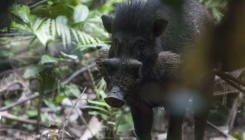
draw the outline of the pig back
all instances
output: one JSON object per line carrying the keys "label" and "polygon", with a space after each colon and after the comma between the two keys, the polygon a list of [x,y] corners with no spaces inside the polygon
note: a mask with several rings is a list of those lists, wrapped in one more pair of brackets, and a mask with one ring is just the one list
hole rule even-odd
{"label": "pig back", "polygon": [[175,53],[181,53],[186,50],[194,44],[197,39],[200,39],[205,32],[208,28],[213,26],[214,24],[213,20],[211,16],[205,8],[199,3],[195,0],[179,0],[177,1],[182,1],[177,4],[173,5],[172,3],[168,3],[169,0],[153,0],[148,2],[147,2],[145,6],[149,13],[150,13],[155,16],[153,18],[157,19],[161,19],[162,18],[168,21],[168,24],[164,32],[159,38],[161,45],[162,46],[164,51],[171,51]]}

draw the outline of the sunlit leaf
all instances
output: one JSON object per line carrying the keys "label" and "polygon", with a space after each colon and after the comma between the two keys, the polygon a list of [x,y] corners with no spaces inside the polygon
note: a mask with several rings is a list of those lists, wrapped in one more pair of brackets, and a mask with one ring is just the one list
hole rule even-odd
{"label": "sunlit leaf", "polygon": [[51,22],[52,26],[51,24],[52,28],[52,32],[51,30],[52,33],[52,37],[53,35],[55,38],[56,32],[56,23],[54,19],[52,19],[52,24]]}
{"label": "sunlit leaf", "polygon": [[79,42],[79,37],[78,39],[77,32],[73,29],[71,29],[72,33],[75,38],[76,41]]}
{"label": "sunlit leaf", "polygon": [[97,105],[107,107],[109,108],[110,107],[107,103],[99,101],[96,101],[88,100],[88,102],[94,105]]}
{"label": "sunlit leaf", "polygon": [[61,53],[62,55],[69,58],[73,59],[77,59],[78,57],[79,56],[73,55],[69,55],[62,52]]}
{"label": "sunlit leaf", "polygon": [[48,2],[47,0],[47,4],[50,6],[51,6],[55,3],[54,2],[49,0]]}
{"label": "sunlit leaf", "polygon": [[83,5],[78,5],[74,8],[74,12],[73,17],[75,23],[84,21],[88,16],[89,12],[89,8],[88,10],[87,6]]}
{"label": "sunlit leaf", "polygon": [[232,136],[238,140],[242,140],[242,136],[241,135],[237,133],[233,133]]}
{"label": "sunlit leaf", "polygon": [[55,103],[57,103],[57,104],[61,102],[64,98],[68,97],[64,95],[59,95],[55,97]]}
{"label": "sunlit leaf", "polygon": [[44,55],[41,57],[41,61],[39,63],[42,65],[46,64],[51,63],[57,64],[59,60],[59,59],[56,58],[48,55]]}
{"label": "sunlit leaf", "polygon": [[37,31],[37,30],[41,25],[44,20],[44,18],[40,19],[42,18],[38,18],[35,22],[33,26],[33,30],[34,32]]}
{"label": "sunlit leaf", "polygon": [[68,20],[66,16],[59,16],[56,18],[56,22],[63,24],[65,24],[65,26],[68,22]]}

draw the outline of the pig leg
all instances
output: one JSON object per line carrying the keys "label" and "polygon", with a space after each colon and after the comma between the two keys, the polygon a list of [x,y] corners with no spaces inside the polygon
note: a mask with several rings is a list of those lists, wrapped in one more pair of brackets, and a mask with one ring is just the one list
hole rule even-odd
{"label": "pig leg", "polygon": [[139,101],[139,98],[137,102],[135,99],[136,103],[131,103],[130,106],[132,116],[134,124],[135,131],[137,135],[140,140],[151,140],[151,132],[153,120],[153,112],[152,107],[151,107],[147,104],[142,101]]}
{"label": "pig leg", "polygon": [[194,111],[195,127],[194,132],[195,136],[195,140],[204,140],[204,134],[206,122],[208,115],[210,107],[211,102],[210,99],[212,98],[205,97],[201,99],[203,101],[201,101],[197,99],[195,100],[194,98],[193,106]]}
{"label": "pig leg", "polygon": [[167,135],[167,140],[182,140],[182,125],[185,111],[180,111],[179,109],[179,114],[171,114],[171,111],[170,114],[170,119],[169,123],[170,122]]}
{"label": "pig leg", "polygon": [[203,80],[201,89],[193,96],[193,107],[195,123],[194,133],[195,135],[195,140],[204,140],[204,135],[205,127],[208,116],[212,101],[214,84],[214,76],[211,72],[211,74],[208,73],[204,80]]}

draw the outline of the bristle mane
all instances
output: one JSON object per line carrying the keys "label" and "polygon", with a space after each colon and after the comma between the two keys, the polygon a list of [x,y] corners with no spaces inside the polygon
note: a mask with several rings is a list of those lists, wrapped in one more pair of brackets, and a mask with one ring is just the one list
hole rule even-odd
{"label": "bristle mane", "polygon": [[125,31],[135,31],[139,32],[140,31],[144,31],[150,27],[151,25],[148,24],[153,24],[150,16],[149,11],[145,5],[146,2],[142,0],[129,0],[124,3],[117,5],[116,9],[115,18],[113,24],[113,31],[118,31],[116,30]]}

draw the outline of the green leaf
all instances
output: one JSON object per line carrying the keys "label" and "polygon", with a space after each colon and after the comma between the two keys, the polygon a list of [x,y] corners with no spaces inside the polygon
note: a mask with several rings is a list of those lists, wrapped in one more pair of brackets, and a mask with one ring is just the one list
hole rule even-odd
{"label": "green leaf", "polygon": [[67,57],[72,59],[76,59],[79,58],[75,55],[69,55],[62,52],[60,53],[65,57]]}
{"label": "green leaf", "polygon": [[132,124],[134,123],[131,124],[129,123],[125,124],[121,124],[119,125],[117,130],[119,131],[117,132],[128,132],[129,130],[133,130],[133,128],[134,128]]}
{"label": "green leaf", "polygon": [[77,97],[79,97],[81,93],[77,86],[73,84],[68,84],[70,85],[65,85],[65,87],[61,90],[61,94],[63,94],[67,96],[69,96],[73,95]]}
{"label": "green leaf", "polygon": [[25,71],[23,77],[26,79],[33,77],[34,77],[39,73],[44,70],[44,67],[39,65],[37,66],[31,66],[25,69]]}
{"label": "green leaf", "polygon": [[242,140],[242,136],[241,135],[237,133],[233,133],[232,136],[238,140]]}
{"label": "green leaf", "polygon": [[73,19],[75,23],[84,21],[88,16],[89,12],[89,10],[87,6],[83,5],[78,5],[74,8]]}
{"label": "green leaf", "polygon": [[69,87],[70,92],[77,97],[79,97],[81,93],[77,86],[73,84],[70,84]]}
{"label": "green leaf", "polygon": [[65,98],[68,96],[62,95],[58,95],[55,99],[55,103],[58,104]]}
{"label": "green leaf", "polygon": [[88,100],[89,103],[96,105],[103,106],[109,108],[110,108],[110,107],[107,103],[99,101],[96,101]]}
{"label": "green leaf", "polygon": [[18,9],[15,14],[19,16],[20,16],[21,19],[25,22],[30,22],[30,10],[28,6],[23,5],[23,6],[16,8]]}
{"label": "green leaf", "polygon": [[56,108],[55,104],[51,101],[46,99],[43,99],[44,103],[53,111],[56,112]]}
{"label": "green leaf", "polygon": [[52,1],[47,1],[47,3],[50,7],[51,6],[55,3]]}
{"label": "green leaf", "polygon": [[66,16],[59,16],[56,18],[56,22],[62,24],[66,25],[68,22],[68,20]]}
{"label": "green leaf", "polygon": [[51,63],[56,64],[58,64],[58,60],[60,60],[56,58],[48,55],[44,55],[41,57],[41,61],[38,63],[42,65]]}
{"label": "green leaf", "polygon": [[35,33],[41,26],[41,25],[45,19],[44,18],[40,19],[42,18],[38,18],[35,22],[33,26],[33,32]]}
{"label": "green leaf", "polygon": [[26,112],[29,117],[36,117],[38,113],[36,110],[27,110]]}

